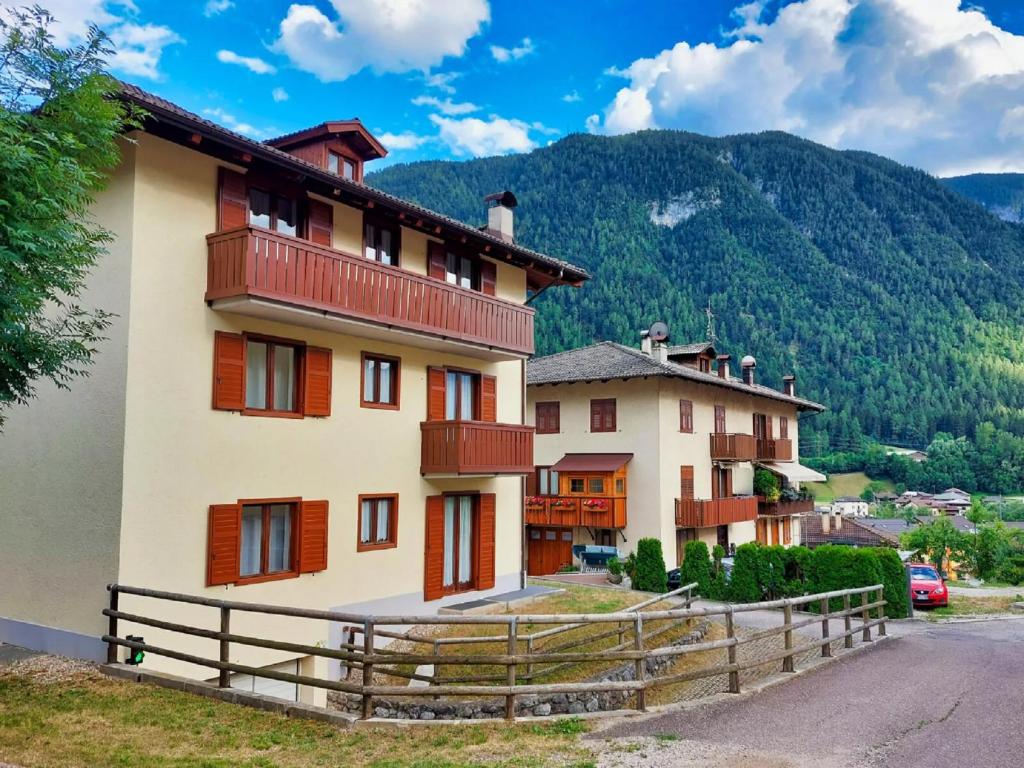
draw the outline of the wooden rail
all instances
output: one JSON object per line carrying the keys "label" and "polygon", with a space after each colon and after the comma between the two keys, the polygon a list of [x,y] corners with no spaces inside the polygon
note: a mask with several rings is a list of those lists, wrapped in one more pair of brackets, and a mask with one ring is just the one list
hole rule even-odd
{"label": "wooden rail", "polygon": [[677,499],[675,507],[676,527],[695,528],[716,526],[725,524],[755,520],[758,514],[758,499],[754,496],[738,496],[706,500]]}
{"label": "wooden rail", "polygon": [[208,235],[208,276],[206,301],[251,296],[301,308],[318,310],[343,317],[507,351],[517,356],[534,353],[534,309],[459,287],[394,266],[386,265],[297,238],[255,227],[244,227]]}
{"label": "wooden rail", "polygon": [[756,456],[759,460],[782,461],[792,461],[792,443],[791,439],[785,438],[763,438],[757,440]]}
{"label": "wooden rail", "polygon": [[530,426],[474,421],[455,421],[421,421],[421,474],[527,474],[534,471],[533,458],[534,427]]}
{"label": "wooden rail", "polygon": [[[831,642],[841,640],[851,648],[857,635],[869,643],[874,627],[884,636],[886,620],[882,584],[760,603],[692,608],[694,584],[651,598],[626,610],[603,614],[377,616],[237,602],[113,584],[109,589],[108,632],[102,638],[108,645],[108,662],[115,663],[120,646],[217,670],[219,686],[228,687],[233,672],[360,696],[362,717],[372,717],[374,699],[381,697],[503,697],[505,718],[514,717],[517,696],[618,691],[633,695],[636,709],[646,707],[646,691],[665,685],[727,674],[730,692],[740,692],[740,671],[781,661],[783,671],[794,671],[796,657],[816,648],[824,657],[831,654]],[[357,630],[338,648],[248,636],[231,631],[231,614],[235,611],[341,623]],[[229,662],[231,645],[235,644],[336,660],[362,671],[361,681],[331,680]],[[121,594],[212,608],[219,612],[219,631],[181,624],[118,609]],[[120,621],[217,642],[216,658],[202,656],[118,635]],[[719,619],[726,628],[726,638],[685,645],[658,645],[652,642],[670,628],[647,629],[654,622],[680,623],[699,618]],[[536,683],[532,680],[568,666],[596,662],[634,664],[633,680]],[[648,676],[648,661],[713,650],[726,650],[726,662],[680,673]],[[486,637],[422,638],[380,629],[389,626],[429,627],[450,625],[495,626],[503,631]],[[579,639],[540,649],[541,641],[589,625],[606,625],[605,635],[619,637],[615,646],[606,650],[580,651]],[[779,625],[740,637],[736,630],[737,613],[781,608],[783,621]],[[784,638],[783,650],[744,661],[737,659],[739,647],[778,634]],[[436,670],[453,665],[506,668],[503,675],[480,674],[464,678],[464,685],[438,675]],[[442,646],[487,642],[503,644],[501,653],[441,653]],[[377,638],[395,638],[430,647],[424,652],[391,651],[378,647]],[[795,631],[821,622],[822,638],[794,644]],[[429,682],[427,686],[383,685],[374,680],[374,675]],[[822,615],[794,620],[794,607],[817,606]],[[684,607],[641,611],[673,597],[683,597]],[[420,675],[397,668],[432,664],[434,675]],[[843,618],[845,631],[832,635],[828,621]],[[550,625],[533,633],[523,634],[520,628],[530,625]],[[842,601],[842,609],[830,612],[830,605]],[[362,643],[356,642],[354,634],[362,633]]]}
{"label": "wooden rail", "polygon": [[758,500],[758,514],[762,516],[788,516],[796,514],[801,514],[814,512],[814,499],[801,499],[788,501],[784,500],[780,500],[775,502],[769,502],[760,497]]}
{"label": "wooden rail", "polygon": [[[627,500],[625,496],[604,496],[596,497],[556,496],[540,497],[534,496],[526,503],[525,516],[525,524],[553,527],[577,527],[581,526],[599,528],[624,528],[627,523]],[[591,500],[596,501],[598,505],[586,503]]]}
{"label": "wooden rail", "polygon": [[754,435],[738,433],[711,433],[710,438],[710,452],[712,460],[725,460],[750,461],[757,458],[757,447]]}

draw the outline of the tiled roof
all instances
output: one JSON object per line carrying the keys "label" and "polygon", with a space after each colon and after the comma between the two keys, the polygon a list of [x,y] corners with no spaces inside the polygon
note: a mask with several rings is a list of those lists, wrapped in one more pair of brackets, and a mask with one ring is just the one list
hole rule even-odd
{"label": "tiled roof", "polygon": [[[829,530],[823,530],[823,516],[809,515],[801,518],[801,543],[810,548],[826,544],[843,544],[853,546],[897,546],[899,541],[898,534],[864,525],[862,521],[848,517],[828,519]],[[841,526],[836,528],[837,523]]]}
{"label": "tiled roof", "polygon": [[670,356],[677,355],[695,355],[714,348],[711,342],[706,341],[696,343],[672,346],[668,347],[668,353]]}
{"label": "tiled roof", "polygon": [[748,385],[737,379],[726,380],[713,373],[708,373],[671,362],[661,362],[635,348],[604,340],[589,346],[532,359],[527,363],[527,385],[534,385],[600,381],[658,376],[684,379],[790,403],[803,410],[824,411],[824,406],[809,400],[787,395],[779,391],[760,385]]}
{"label": "tiled roof", "polygon": [[374,188],[361,182],[344,178],[268,144],[256,141],[187,110],[165,99],[129,83],[121,82],[121,91],[125,98],[141,106],[157,119],[173,118],[195,129],[201,129],[217,135],[243,147],[252,155],[281,166],[289,168],[360,196],[405,211],[422,218],[457,230],[471,239],[504,249],[522,258],[561,272],[564,280],[571,282],[589,279],[587,271],[568,262],[504,240],[483,230]]}

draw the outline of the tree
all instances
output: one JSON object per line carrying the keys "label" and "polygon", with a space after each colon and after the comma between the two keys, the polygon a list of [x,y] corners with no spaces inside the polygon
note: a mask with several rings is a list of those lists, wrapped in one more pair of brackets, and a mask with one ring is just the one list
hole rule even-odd
{"label": "tree", "polygon": [[680,585],[684,586],[691,583],[697,583],[697,593],[705,598],[709,596],[712,577],[711,572],[711,561],[707,546],[704,542],[697,540],[686,543],[684,550],[684,559],[680,569]]}
{"label": "tree", "polygon": [[945,517],[941,517],[931,523],[922,525],[902,536],[901,543],[904,549],[912,550],[917,557],[928,560],[941,572],[947,570],[946,566],[949,560],[962,561],[969,548],[967,538]]}
{"label": "tree", "polygon": [[30,401],[38,381],[46,379],[63,388],[87,370],[112,316],[100,309],[88,310],[78,304],[88,274],[113,236],[90,220],[89,209],[119,159],[118,141],[127,129],[138,125],[139,116],[114,97],[118,84],[101,70],[108,51],[104,34],[92,26],[82,44],[65,48],[56,47],[48,30],[54,19],[40,7],[9,11],[0,18],[0,427],[7,407]]}
{"label": "tree", "polygon": [[640,538],[637,543],[635,576],[632,577],[632,585],[635,590],[663,593],[667,591],[667,574],[660,540],[656,538]]}

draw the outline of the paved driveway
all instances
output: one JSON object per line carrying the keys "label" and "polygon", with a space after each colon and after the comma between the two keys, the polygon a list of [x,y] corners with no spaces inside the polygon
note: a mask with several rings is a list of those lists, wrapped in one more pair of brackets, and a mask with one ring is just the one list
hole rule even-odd
{"label": "paved driveway", "polygon": [[956,765],[977,768],[1016,768],[1024,763],[1024,619],[935,625],[903,624],[913,629],[866,652],[844,658],[795,679],[750,696],[681,712],[625,721],[591,737],[611,740],[603,745],[600,766],[656,766],[808,768],[851,768],[855,766],[892,766],[900,768],[948,768]]}

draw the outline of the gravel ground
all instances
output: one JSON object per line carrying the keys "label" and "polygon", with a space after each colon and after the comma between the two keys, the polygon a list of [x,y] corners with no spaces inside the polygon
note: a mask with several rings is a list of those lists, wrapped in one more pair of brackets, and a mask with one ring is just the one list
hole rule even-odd
{"label": "gravel ground", "polygon": [[49,684],[62,682],[73,677],[80,679],[83,674],[92,677],[98,678],[102,675],[94,663],[57,656],[43,655],[36,655],[30,657],[14,661],[8,664],[0,665],[0,675],[11,674],[32,679],[41,683]]}

